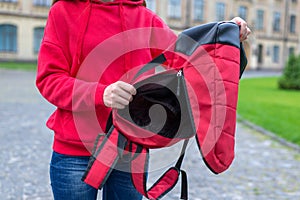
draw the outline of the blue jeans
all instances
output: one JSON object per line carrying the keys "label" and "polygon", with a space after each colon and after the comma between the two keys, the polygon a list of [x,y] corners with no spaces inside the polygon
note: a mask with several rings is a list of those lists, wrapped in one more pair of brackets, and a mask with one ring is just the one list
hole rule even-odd
{"label": "blue jeans", "polygon": [[[97,196],[98,190],[84,183],[81,179],[88,165],[89,157],[71,156],[64,155],[54,152],[53,152],[51,161],[50,166],[50,177],[53,194],[55,200],[96,200]],[[127,172],[114,169],[108,179],[103,188],[103,200],[141,200],[142,196],[134,187],[131,181],[131,175]]]}

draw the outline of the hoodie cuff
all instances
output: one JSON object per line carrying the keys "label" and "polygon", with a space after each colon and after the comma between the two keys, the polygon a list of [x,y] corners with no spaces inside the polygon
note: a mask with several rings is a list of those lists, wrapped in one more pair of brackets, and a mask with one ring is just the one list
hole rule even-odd
{"label": "hoodie cuff", "polygon": [[103,98],[104,90],[106,89],[107,85],[99,84],[97,86],[95,97],[95,106],[97,107],[101,106],[105,106],[104,103]]}

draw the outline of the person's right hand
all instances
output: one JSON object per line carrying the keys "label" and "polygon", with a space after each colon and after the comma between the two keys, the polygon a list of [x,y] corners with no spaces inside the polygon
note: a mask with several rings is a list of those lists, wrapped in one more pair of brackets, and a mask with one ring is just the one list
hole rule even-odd
{"label": "person's right hand", "polygon": [[129,104],[129,102],[133,99],[133,95],[137,94],[136,93],[136,89],[132,85],[122,81],[118,81],[106,87],[103,94],[103,99],[105,106],[118,109],[122,109],[126,107],[125,106]]}

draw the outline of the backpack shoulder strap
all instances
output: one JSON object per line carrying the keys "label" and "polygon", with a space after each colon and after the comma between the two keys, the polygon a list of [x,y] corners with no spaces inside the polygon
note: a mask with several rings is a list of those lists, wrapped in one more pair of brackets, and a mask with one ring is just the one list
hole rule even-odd
{"label": "backpack shoulder strap", "polygon": [[149,161],[149,149],[143,148],[141,152],[131,163],[131,167],[132,181],[134,185],[137,190],[148,199],[153,199],[157,200],[161,198],[171,190],[172,190],[177,183],[180,173],[182,180],[181,195],[181,199],[186,200],[188,199],[187,176],[185,171],[181,170],[181,165],[184,157],[185,151],[189,140],[185,140],[182,149],[181,154],[175,166],[168,169],[147,191],[146,182],[147,184],[148,159]]}
{"label": "backpack shoulder strap", "polygon": [[82,178],[83,181],[89,185],[97,189],[101,189],[105,183],[117,162],[122,154],[126,144],[125,137],[121,134],[112,126],[107,134],[102,134],[98,136],[96,141],[94,145],[93,155],[91,156],[89,161],[88,166]]}

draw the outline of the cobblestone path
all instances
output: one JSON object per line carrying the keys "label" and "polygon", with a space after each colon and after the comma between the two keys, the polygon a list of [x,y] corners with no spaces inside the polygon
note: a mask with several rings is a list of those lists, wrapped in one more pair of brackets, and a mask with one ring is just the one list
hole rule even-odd
{"label": "cobblestone path", "polygon": [[[0,200],[48,200],[52,199],[48,173],[52,139],[53,135],[45,126],[45,121],[54,108],[41,97],[34,86],[35,73],[31,72],[0,70]],[[219,175],[212,174],[205,166],[202,161],[194,140],[190,143],[183,167],[188,173],[189,185],[189,196],[191,200],[296,200],[300,199],[300,153],[288,148],[238,123],[237,130],[236,157],[230,169]],[[150,173],[150,183],[163,170],[158,170],[158,166],[168,167],[175,161],[176,155],[179,151],[178,145],[166,151],[153,151],[152,156],[153,164],[149,167],[154,171]],[[179,199],[180,180],[178,184],[163,200],[175,200]]]}

